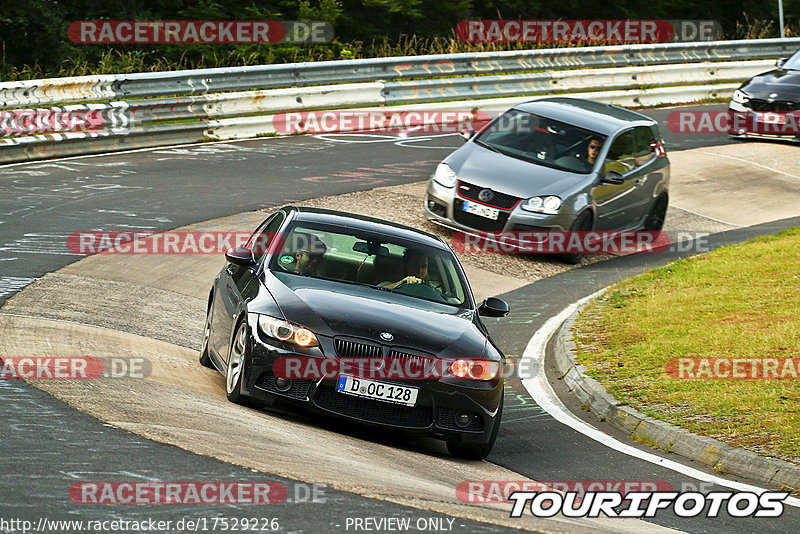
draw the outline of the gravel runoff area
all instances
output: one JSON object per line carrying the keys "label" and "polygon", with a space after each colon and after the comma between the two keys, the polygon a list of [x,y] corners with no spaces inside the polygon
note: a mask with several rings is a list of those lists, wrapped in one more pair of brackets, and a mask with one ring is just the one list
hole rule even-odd
{"label": "gravel runoff area", "polygon": [[[376,188],[371,190],[309,200],[298,205],[329,209],[365,215],[403,224],[439,235],[450,242],[455,232],[427,221],[424,216],[422,200],[427,186],[427,181],[409,184]],[[557,257],[529,254],[463,253],[458,256],[464,265],[531,282],[577,267],[610,258],[610,254],[598,254],[585,256],[580,265],[567,265]],[[721,232],[735,227],[681,209],[675,206],[669,206],[664,229],[672,241],[678,241],[690,236]]]}

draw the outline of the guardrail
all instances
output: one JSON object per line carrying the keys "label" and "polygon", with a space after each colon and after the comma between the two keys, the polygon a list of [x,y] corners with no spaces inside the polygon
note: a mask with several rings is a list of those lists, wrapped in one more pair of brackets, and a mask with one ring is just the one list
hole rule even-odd
{"label": "guardrail", "polygon": [[[774,59],[792,54],[800,45],[800,38],[699,43],[678,43],[551,49],[352,60],[151,73],[90,76],[0,83],[0,137],[0,163],[88,153],[274,133],[272,115],[280,112],[402,104],[421,104],[450,101],[447,108],[488,109],[497,104],[486,99],[502,98],[507,107],[526,96],[578,92],[582,95],[624,105],[685,102],[684,94],[706,99],[728,94],[738,83],[773,66]],[[82,116],[82,121],[65,120],[67,115]]]}

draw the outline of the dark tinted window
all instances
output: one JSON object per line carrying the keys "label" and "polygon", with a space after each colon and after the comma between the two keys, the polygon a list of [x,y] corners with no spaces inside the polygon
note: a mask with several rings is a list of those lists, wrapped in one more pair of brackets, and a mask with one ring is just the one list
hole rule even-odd
{"label": "dark tinted window", "polygon": [[650,127],[643,126],[634,128],[634,140],[635,144],[634,149],[634,155],[637,167],[643,165],[651,160],[655,155],[655,143],[656,137],[653,131]]}
{"label": "dark tinted window", "polygon": [[283,234],[285,238],[282,250],[273,259],[270,268],[276,274],[285,273],[368,287],[377,290],[459,307],[467,304],[467,286],[460,276],[454,255],[448,251],[375,233],[322,223],[298,222]]}
{"label": "dark tinted window", "polygon": [[495,119],[490,126],[475,138],[475,143],[508,156],[537,164],[572,172],[589,173],[593,166],[586,161],[588,143],[593,139],[598,139],[601,143],[605,140],[605,136],[563,122],[514,109],[512,109]]}
{"label": "dark tinted window", "polygon": [[798,51],[786,61],[782,68],[785,70],[800,70],[800,51]]}
{"label": "dark tinted window", "polygon": [[278,212],[266,220],[252,235],[247,245],[253,250],[253,255],[256,262],[260,261],[284,220],[286,215],[282,212]]}
{"label": "dark tinted window", "polygon": [[614,171],[624,175],[635,167],[633,130],[628,130],[617,137],[612,143],[605,161],[605,172]]}

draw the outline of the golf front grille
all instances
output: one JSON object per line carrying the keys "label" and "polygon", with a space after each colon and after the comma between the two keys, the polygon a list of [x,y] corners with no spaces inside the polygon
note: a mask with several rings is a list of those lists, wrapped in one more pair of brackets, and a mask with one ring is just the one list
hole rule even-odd
{"label": "golf front grille", "polygon": [[[458,183],[458,194],[464,198],[482,203],[503,210],[508,210],[515,206],[520,199],[517,197],[472,184],[467,183],[462,181]],[[480,199],[479,194],[483,191],[488,191],[491,196],[490,200],[484,201]]]}

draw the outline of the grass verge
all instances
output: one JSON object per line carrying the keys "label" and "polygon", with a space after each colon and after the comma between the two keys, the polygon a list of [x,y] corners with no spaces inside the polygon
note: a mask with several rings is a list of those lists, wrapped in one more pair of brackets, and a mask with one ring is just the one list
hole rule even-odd
{"label": "grass verge", "polygon": [[618,284],[585,308],[576,324],[575,337],[580,362],[587,366],[589,375],[600,381],[613,396],[648,415],[702,435],[713,437],[738,447],[800,463],[800,377],[787,373],[784,379],[706,379],[678,379],[667,373],[667,363],[676,358],[776,358],[784,370],[785,358],[800,358],[800,227],[669,264]]}

